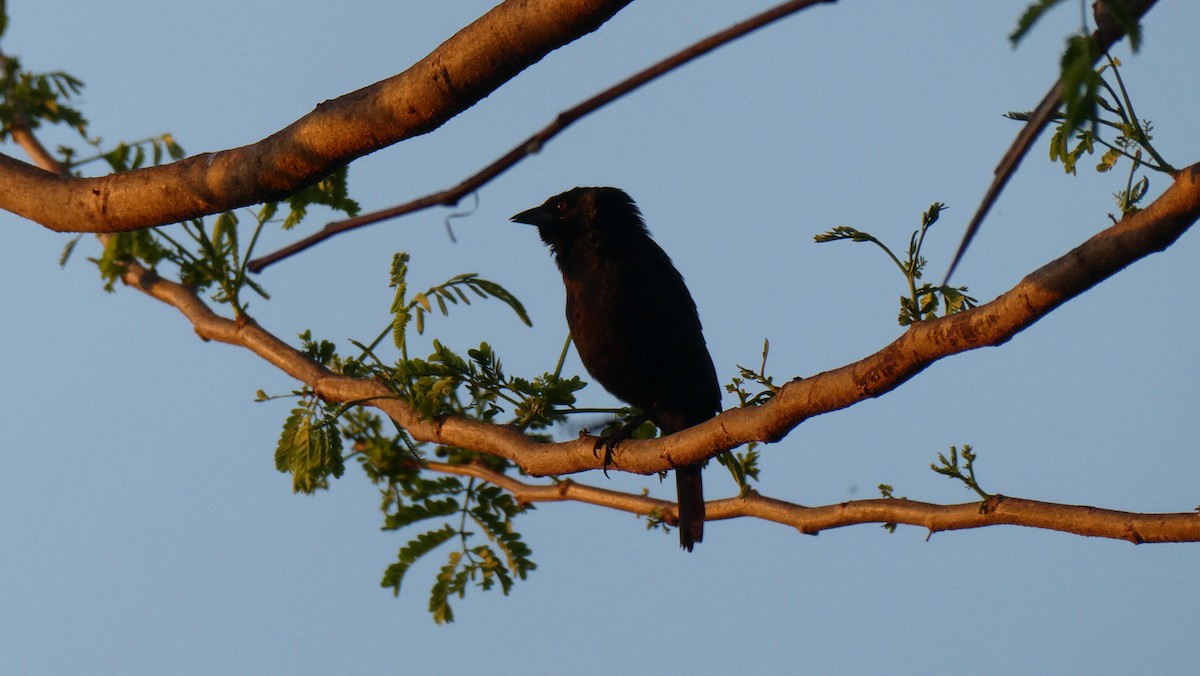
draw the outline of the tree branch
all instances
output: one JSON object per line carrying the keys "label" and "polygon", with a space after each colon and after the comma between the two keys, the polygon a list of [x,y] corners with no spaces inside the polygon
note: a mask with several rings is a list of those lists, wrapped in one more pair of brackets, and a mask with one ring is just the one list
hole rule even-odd
{"label": "tree branch", "polygon": [[393,207],[328,224],[320,230],[282,249],[249,262],[246,267],[257,274],[270,265],[341,233],[439,205],[453,206],[463,197],[480,188],[526,157],[536,153],[550,140],[579,119],[679,67],[753,31],[816,4],[833,2],[837,0],[791,0],[723,30],[690,46],[643,70],[558,115],[555,120],[490,164],[453,187],[421,197]]}
{"label": "tree branch", "polygon": [[[995,495],[982,502],[942,505],[897,498],[861,500],[816,507],[810,507],[771,498],[750,491],[745,496],[706,502],[706,518],[711,521],[748,517],[787,525],[805,534],[815,535],[824,530],[871,523],[909,525],[926,528],[930,533],[1002,525],[1019,525],[1087,536],[1125,540],[1135,544],[1200,541],[1200,513],[1143,514],[1081,506],[1059,504]],[[473,477],[496,485],[510,493],[521,503],[576,501],[641,515],[658,513],[672,525],[678,524],[678,509],[675,502],[603,489],[568,480],[542,485],[532,484],[477,464],[465,465],[426,463],[424,467],[435,472]]]}
{"label": "tree branch", "polygon": [[0,207],[57,231],[111,233],[163,225],[280,198],[314,182],[356,158],[408,138],[429,132],[468,108],[550,52],[598,28],[631,0],[507,0],[447,40],[423,59],[396,76],[324,103],[286,128],[254,144],[219,152],[202,154],[170,164],[96,178],[76,178],[40,170],[0,154]]}
{"label": "tree branch", "polygon": [[517,501],[524,504],[543,502],[574,501],[600,506],[645,516],[657,511],[670,520],[671,525],[678,525],[678,509],[675,501],[662,500],[642,495],[625,493],[583,484],[570,479],[559,480],[551,484],[532,484],[506,474],[492,470],[480,464],[461,465],[435,462],[425,462],[416,465],[437,473],[474,477],[495,485],[512,494]]}

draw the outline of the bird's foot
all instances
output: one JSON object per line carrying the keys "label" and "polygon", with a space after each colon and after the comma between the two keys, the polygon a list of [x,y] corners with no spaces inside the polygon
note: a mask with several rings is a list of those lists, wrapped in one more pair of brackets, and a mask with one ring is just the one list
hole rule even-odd
{"label": "bird's foot", "polygon": [[619,429],[601,434],[595,443],[594,450],[594,456],[599,457],[600,449],[604,448],[602,471],[607,479],[607,467],[612,464],[614,448],[621,442],[632,437],[637,428],[650,419],[644,414],[629,418]]}

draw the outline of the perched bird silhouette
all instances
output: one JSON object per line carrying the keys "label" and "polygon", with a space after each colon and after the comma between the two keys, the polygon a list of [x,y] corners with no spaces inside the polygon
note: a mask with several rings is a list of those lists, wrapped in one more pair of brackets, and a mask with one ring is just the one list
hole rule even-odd
{"label": "perched bird silhouette", "polygon": [[[551,248],[566,287],[566,317],[574,343],[586,370],[609,392],[641,411],[667,435],[710,419],[720,410],[721,390],[703,335],[696,307],[682,277],[664,251],[651,238],[638,208],[626,192],[613,187],[578,187],[548,199],[544,204],[511,217],[512,221],[536,226],[542,240]],[[705,512],[700,464],[676,468],[680,543],[688,551],[703,538]],[[623,432],[606,440],[610,447],[634,427],[628,424]]]}

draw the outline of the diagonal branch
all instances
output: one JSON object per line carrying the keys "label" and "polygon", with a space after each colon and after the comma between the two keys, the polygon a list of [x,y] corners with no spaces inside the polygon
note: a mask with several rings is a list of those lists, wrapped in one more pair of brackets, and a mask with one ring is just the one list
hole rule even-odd
{"label": "diagonal branch", "polygon": [[440,205],[453,207],[463,197],[480,188],[529,155],[539,152],[544,144],[583,117],[675,69],[751,32],[816,4],[833,2],[837,0],[790,0],[712,35],[641,71],[558,115],[555,120],[490,164],[453,187],[418,198],[390,208],[327,224],[324,228],[282,249],[249,262],[247,268],[257,273],[274,263],[305,250],[335,235],[382,221]]}
{"label": "diagonal branch", "polygon": [[423,59],[396,76],[318,105],[316,109],[273,135],[248,146],[195,156],[175,163],[96,178],[76,178],[38,169],[0,154],[0,207],[58,231],[110,233],[163,225],[280,198],[314,182],[356,158],[408,138],[430,132],[474,104],[550,52],[593,31],[623,8],[630,0],[506,0],[450,38]]}

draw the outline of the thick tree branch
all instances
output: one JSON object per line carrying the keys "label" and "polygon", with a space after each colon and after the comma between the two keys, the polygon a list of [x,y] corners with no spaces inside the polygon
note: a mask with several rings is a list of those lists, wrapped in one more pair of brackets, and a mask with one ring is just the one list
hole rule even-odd
{"label": "thick tree branch", "polygon": [[439,205],[452,206],[463,197],[480,188],[529,155],[539,152],[545,143],[588,114],[711,51],[751,32],[811,6],[836,0],[790,0],[695,43],[559,114],[554,121],[479,171],[452,187],[382,210],[327,224],[324,228],[282,249],[249,262],[248,269],[257,273],[274,263],[307,249],[337,234]]}
{"label": "thick tree branch", "polygon": [[318,105],[314,111],[266,139],[244,147],[200,155],[170,164],[96,178],[76,178],[47,172],[0,154],[0,207],[58,231],[113,233],[172,223],[284,197],[357,158],[407,138],[427,133],[471,106],[548,53],[598,28],[631,0],[507,0],[457,33],[420,61],[394,77]]}

